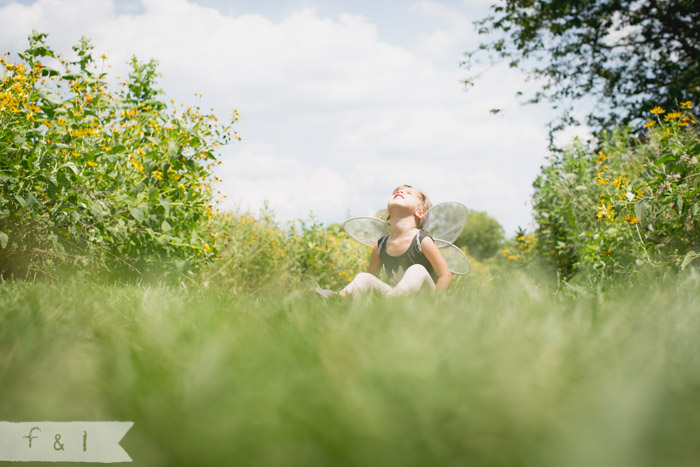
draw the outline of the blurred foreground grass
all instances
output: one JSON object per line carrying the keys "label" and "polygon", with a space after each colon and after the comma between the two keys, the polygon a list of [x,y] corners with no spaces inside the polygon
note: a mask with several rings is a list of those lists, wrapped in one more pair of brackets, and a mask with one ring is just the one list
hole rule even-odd
{"label": "blurred foreground grass", "polygon": [[0,285],[0,421],[128,420],[136,423],[121,443],[137,465],[221,465],[266,466],[369,465],[616,466],[696,465],[700,458],[700,318],[697,302],[700,276],[694,272],[659,283],[650,282],[606,291],[551,291],[520,275],[488,287],[469,286],[468,280],[436,301],[430,294],[401,299],[366,297],[326,301],[302,291],[265,297],[238,296],[207,289],[180,290],[163,286],[105,286],[79,281],[59,285],[16,283]]}

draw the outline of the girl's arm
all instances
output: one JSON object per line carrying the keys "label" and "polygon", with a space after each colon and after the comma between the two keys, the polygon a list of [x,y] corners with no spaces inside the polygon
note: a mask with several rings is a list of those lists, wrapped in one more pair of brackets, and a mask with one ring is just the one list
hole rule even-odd
{"label": "girl's arm", "polygon": [[375,276],[377,276],[381,267],[381,261],[379,256],[378,241],[373,248],[369,266],[367,272]]}
{"label": "girl's arm", "polygon": [[436,290],[447,290],[452,280],[452,274],[444,258],[432,238],[426,236],[421,242],[421,246],[424,254],[432,266],[438,277],[438,281],[436,285]]}

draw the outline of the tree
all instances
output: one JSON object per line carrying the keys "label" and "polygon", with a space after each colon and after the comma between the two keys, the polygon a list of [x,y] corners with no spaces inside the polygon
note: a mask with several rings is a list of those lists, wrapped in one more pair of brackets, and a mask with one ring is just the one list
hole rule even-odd
{"label": "tree", "polygon": [[469,255],[480,261],[482,261],[496,254],[503,244],[504,234],[504,229],[495,219],[489,216],[486,212],[469,211],[469,219],[465,228],[458,238],[455,242],[458,247],[466,246]]}
{"label": "tree", "polygon": [[[499,59],[508,61],[510,66],[520,68],[531,78],[541,80],[542,85],[526,102],[535,103],[548,100],[563,111],[555,130],[576,121],[571,114],[574,102],[591,97],[598,101],[587,117],[587,123],[596,130],[619,124],[630,124],[639,129],[645,121],[640,117],[654,107],[677,108],[679,101],[700,101],[700,0],[506,0],[491,7],[493,14],[476,22],[478,32],[491,38],[476,50],[466,53],[465,68],[473,70],[479,56],[488,55],[492,62]],[[465,84],[474,84],[471,78]]]}

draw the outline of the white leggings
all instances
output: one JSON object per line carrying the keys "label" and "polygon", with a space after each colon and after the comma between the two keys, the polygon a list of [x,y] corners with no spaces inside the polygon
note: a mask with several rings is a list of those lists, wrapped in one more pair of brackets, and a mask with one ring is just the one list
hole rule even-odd
{"label": "white leggings", "polygon": [[341,292],[348,294],[352,294],[365,291],[376,290],[388,296],[395,296],[417,291],[425,285],[434,291],[435,284],[425,267],[419,264],[414,264],[406,270],[401,280],[393,287],[385,283],[375,276],[367,272],[359,273]]}

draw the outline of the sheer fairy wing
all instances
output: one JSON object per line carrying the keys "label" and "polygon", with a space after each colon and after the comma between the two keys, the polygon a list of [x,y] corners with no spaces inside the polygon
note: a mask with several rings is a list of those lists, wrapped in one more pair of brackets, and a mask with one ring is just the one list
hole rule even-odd
{"label": "sheer fairy wing", "polygon": [[451,272],[455,274],[469,274],[471,270],[471,266],[469,261],[465,254],[455,245],[439,238],[435,238],[434,240],[439,249],[446,261]]}
{"label": "sheer fairy wing", "polygon": [[468,214],[466,206],[458,202],[443,202],[434,206],[426,212],[421,228],[426,231],[432,236],[434,240],[440,239],[450,244],[456,240],[466,225]]}
{"label": "sheer fairy wing", "polygon": [[367,246],[373,247],[379,238],[389,233],[390,229],[389,224],[385,221],[381,219],[373,217],[354,217],[348,219],[342,224],[345,231],[350,237]]}

